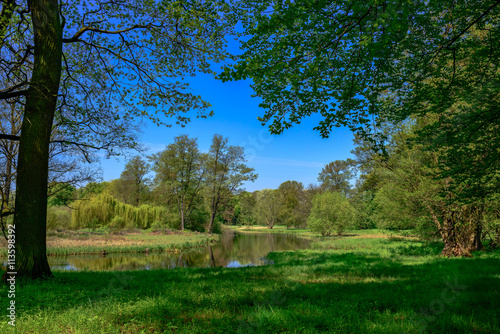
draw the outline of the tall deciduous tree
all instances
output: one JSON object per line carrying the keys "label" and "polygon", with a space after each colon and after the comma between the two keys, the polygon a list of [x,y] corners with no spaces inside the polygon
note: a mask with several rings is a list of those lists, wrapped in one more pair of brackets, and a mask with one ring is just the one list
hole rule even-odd
{"label": "tall deciduous tree", "polygon": [[[327,137],[335,126],[346,126],[364,138],[378,143],[375,147],[384,148],[380,141],[391,140],[377,128],[388,120],[392,123],[408,121],[409,116],[424,115],[433,116],[435,120],[422,129],[420,138],[428,150],[438,154],[438,168],[435,172],[447,186],[447,194],[456,194],[447,199],[447,213],[435,222],[451,224],[445,230],[459,231],[460,227],[446,217],[457,216],[457,206],[467,210],[469,204],[473,206],[495,195],[500,185],[499,135],[500,119],[498,111],[500,72],[500,1],[457,1],[451,6],[445,1],[380,1],[372,0],[361,2],[346,0],[293,1],[277,2],[269,1],[247,2],[249,13],[244,20],[245,34],[252,36],[242,44],[245,51],[238,62],[222,76],[224,80],[251,78],[256,95],[262,98],[261,107],[266,109],[262,122],[270,122],[271,133],[280,133],[313,113],[320,113],[323,118],[315,129],[320,131],[323,137]],[[445,238],[453,238],[453,233],[444,233]],[[456,255],[469,253],[461,251],[451,251]],[[463,221],[469,214],[461,214]]]}
{"label": "tall deciduous tree", "polygon": [[325,190],[333,191],[341,193],[345,196],[348,195],[351,188],[350,184],[350,180],[354,177],[354,173],[355,161],[349,158],[345,160],[337,160],[330,163],[324,166],[318,177],[318,181],[321,182],[321,188]]}
{"label": "tall deciduous tree", "polygon": [[271,229],[279,222],[281,217],[280,215],[283,205],[283,201],[278,190],[272,189],[263,189],[257,193],[257,200],[255,212],[256,218],[259,223],[267,225],[268,228]]}
{"label": "tall deciduous tree", "polygon": [[174,138],[174,143],[168,145],[166,149],[159,153],[155,154],[150,158],[153,164],[152,169],[156,174],[155,181],[157,185],[165,185],[174,195],[177,201],[178,209],[181,220],[180,230],[184,230],[186,221],[196,206],[202,187],[205,175],[205,163],[206,157],[199,150],[196,138],[190,138],[186,135],[181,135]]}
{"label": "tall deciduous tree", "polygon": [[[500,60],[498,44],[500,40],[500,1],[456,1],[452,7],[445,1],[382,1],[372,0],[361,2],[347,0],[285,1],[260,0],[245,3],[247,14],[243,16],[244,35],[250,36],[241,43],[244,51],[236,64],[228,67],[222,78],[226,80],[252,78],[255,93],[264,100],[260,106],[266,109],[262,122],[272,122],[269,127],[273,133],[280,133],[315,112],[324,118],[316,128],[325,138],[335,126],[348,126],[355,131],[362,131],[364,124],[372,124],[372,118],[386,112],[379,98],[393,93],[398,107],[392,116],[403,120],[410,113],[421,113],[419,102],[430,100],[441,103],[437,108],[445,110],[454,103],[448,94],[466,91],[464,83],[480,83],[488,86],[498,75],[496,69]],[[481,30],[487,37],[480,42],[472,36],[474,30]],[[475,77],[459,77],[460,73],[467,74],[485,74],[478,82]],[[439,87],[425,85],[432,78],[440,78]],[[467,66],[459,62],[471,57]]]}
{"label": "tall deciduous tree", "polygon": [[306,224],[308,213],[307,196],[304,190],[304,187],[302,183],[297,181],[285,181],[277,188],[282,201],[281,213],[280,214],[282,222],[288,227],[304,227]]}
{"label": "tall deciduous tree", "polygon": [[150,166],[146,161],[139,156],[135,156],[126,163],[125,168],[118,180],[118,187],[119,193],[112,194],[117,198],[121,199],[124,203],[139,206],[148,194],[147,176]]}
{"label": "tall deciduous tree", "polygon": [[213,227],[214,221],[221,208],[236,194],[241,191],[241,187],[244,181],[254,181],[258,175],[254,173],[254,169],[249,167],[245,163],[244,148],[239,146],[228,145],[228,139],[216,133],[213,137],[207,158],[206,165],[206,188],[210,209],[210,220],[208,226],[208,231],[211,232]]}
{"label": "tall deciduous tree", "polygon": [[74,140],[65,139],[65,144],[72,144],[80,148],[107,149],[109,154],[116,154],[115,146],[135,147],[135,136],[126,136],[131,116],[145,116],[160,124],[164,124],[163,119],[153,115],[151,111],[159,112],[167,117],[176,117],[178,123],[184,124],[190,119],[182,114],[189,110],[198,110],[200,116],[205,116],[208,103],[189,91],[182,79],[199,71],[211,73],[210,64],[226,58],[224,35],[228,28],[230,4],[225,1],[128,1],[124,0],[77,2],[60,2],[56,0],[37,0],[17,1],[9,0],[2,2],[0,22],[0,78],[0,99],[9,100],[20,98],[24,111],[20,137],[15,138],[3,133],[0,138],[20,140],[19,148],[16,193],[16,270],[18,276],[33,278],[52,276],[46,257],[45,233],[47,202],[47,184],[50,135],[55,121],[65,127]]}

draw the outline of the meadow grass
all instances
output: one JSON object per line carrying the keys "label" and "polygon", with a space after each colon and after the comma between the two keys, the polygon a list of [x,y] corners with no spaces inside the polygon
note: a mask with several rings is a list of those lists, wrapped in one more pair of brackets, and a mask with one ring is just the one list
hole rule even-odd
{"label": "meadow grass", "polygon": [[[49,231],[47,238],[47,255],[67,255],[90,254],[98,254],[104,251],[107,253],[132,253],[162,251],[167,251],[176,252],[184,249],[205,246],[208,244],[218,241],[218,236],[188,231],[163,231],[141,230],[119,231],[112,233],[108,229],[100,230],[83,229],[75,231],[67,230],[55,231]],[[0,258],[6,256],[7,252],[6,241],[2,238],[0,241]]]}
{"label": "meadow grass", "polygon": [[[114,272],[55,272],[55,279],[27,284],[19,283],[16,292],[17,321],[16,326],[17,333],[500,333],[500,251],[477,253],[471,258],[444,258],[439,256],[442,245],[426,243],[406,238],[387,237],[382,233],[376,238],[376,231],[353,231],[342,237],[317,238],[313,243],[312,249],[271,253],[268,257],[276,264],[261,267],[227,268],[191,268],[187,269]],[[0,311],[7,307],[7,288],[1,287]],[[0,333],[12,333],[5,316],[0,319]]]}

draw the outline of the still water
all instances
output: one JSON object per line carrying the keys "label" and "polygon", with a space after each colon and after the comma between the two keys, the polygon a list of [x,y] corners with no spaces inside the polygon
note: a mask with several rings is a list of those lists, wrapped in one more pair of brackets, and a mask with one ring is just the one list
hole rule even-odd
{"label": "still water", "polygon": [[130,270],[171,269],[178,267],[231,267],[256,266],[270,263],[265,258],[269,252],[286,250],[305,249],[309,247],[309,240],[299,238],[289,234],[226,234],[221,237],[220,242],[215,245],[187,250],[179,253],[121,254],[109,254],[105,257],[98,255],[78,255],[49,257],[49,263],[52,270],[72,270],[76,271],[83,270],[99,271],[106,270]]}

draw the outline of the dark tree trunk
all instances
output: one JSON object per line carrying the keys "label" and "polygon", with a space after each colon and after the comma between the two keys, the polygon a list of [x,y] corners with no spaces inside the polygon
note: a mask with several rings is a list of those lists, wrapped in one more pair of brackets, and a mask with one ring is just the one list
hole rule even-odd
{"label": "dark tree trunk", "polygon": [[464,256],[469,257],[473,251],[482,249],[481,234],[482,230],[482,226],[481,222],[482,218],[482,208],[475,206],[463,206],[444,215],[442,223],[441,234],[444,243],[444,247],[441,254],[445,256]]}
{"label": "dark tree trunk", "polygon": [[26,104],[23,118],[19,151],[14,222],[16,229],[16,264],[17,276],[34,279],[52,276],[46,254],[47,179],[48,175],[49,143],[58,94],[61,72],[62,50],[62,28],[60,22],[58,0],[29,0],[29,6],[32,15],[34,34],[34,67],[29,91],[26,97]]}
{"label": "dark tree trunk", "polygon": [[215,196],[219,194],[217,193],[215,193],[215,188],[214,190],[214,194],[211,196],[213,196],[211,200],[211,210],[210,219],[208,227],[208,231],[211,235],[213,228],[213,226],[217,212],[218,207],[219,205],[219,201]]}
{"label": "dark tree trunk", "polygon": [[476,227],[476,229],[474,237],[474,242],[473,240],[475,250],[481,250],[483,249],[482,240],[481,242],[482,232],[482,225],[478,223]]}
{"label": "dark tree trunk", "polygon": [[216,213],[215,209],[213,209],[210,216],[210,219],[208,227],[208,232],[211,233],[212,233],[213,226],[215,219]]}

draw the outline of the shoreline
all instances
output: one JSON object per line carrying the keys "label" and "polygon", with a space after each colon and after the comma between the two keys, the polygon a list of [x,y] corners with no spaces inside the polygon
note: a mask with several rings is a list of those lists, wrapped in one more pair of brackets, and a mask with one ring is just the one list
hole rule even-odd
{"label": "shoreline", "polygon": [[[202,247],[216,243],[220,240],[218,235],[188,231],[169,231],[165,232],[153,231],[140,231],[136,230],[128,231],[119,231],[113,235],[109,230],[93,231],[85,229],[83,230],[68,230],[50,231],[47,235],[47,256],[59,256],[93,254],[100,254],[105,255],[119,253],[154,253],[165,252],[176,253],[186,249]],[[6,244],[6,240],[0,241],[0,260],[7,257]]]}

